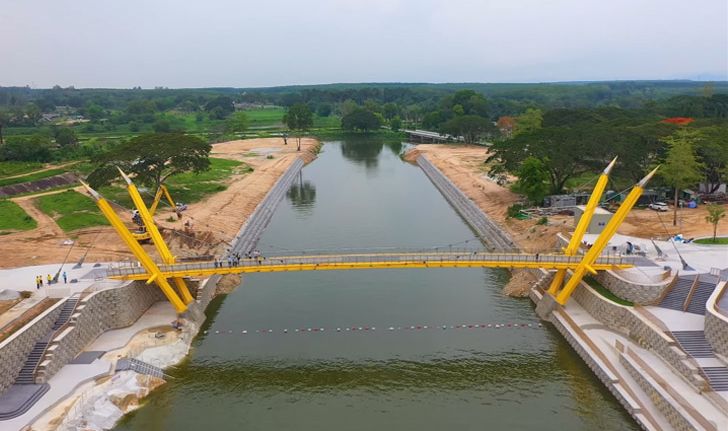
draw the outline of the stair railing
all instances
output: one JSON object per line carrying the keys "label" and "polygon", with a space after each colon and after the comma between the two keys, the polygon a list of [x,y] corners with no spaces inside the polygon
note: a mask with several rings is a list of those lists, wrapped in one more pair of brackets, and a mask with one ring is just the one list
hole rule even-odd
{"label": "stair railing", "polygon": [[48,342],[43,350],[37,363],[36,363],[32,372],[34,383],[36,376],[37,372],[40,365],[44,360],[48,349],[51,345],[53,340],[61,333],[67,328],[71,321],[71,318],[81,302],[81,292],[72,295],[69,300],[76,298],[78,298],[70,312],[67,320],[55,331],[51,335]]}

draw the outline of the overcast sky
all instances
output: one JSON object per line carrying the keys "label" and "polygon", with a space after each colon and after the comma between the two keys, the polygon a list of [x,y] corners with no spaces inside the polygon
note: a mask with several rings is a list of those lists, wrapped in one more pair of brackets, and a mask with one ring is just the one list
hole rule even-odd
{"label": "overcast sky", "polygon": [[194,0],[0,0],[0,85],[103,87],[198,87],[221,86],[240,87],[343,82],[525,82],[630,79],[728,79],[728,0],[369,0]]}

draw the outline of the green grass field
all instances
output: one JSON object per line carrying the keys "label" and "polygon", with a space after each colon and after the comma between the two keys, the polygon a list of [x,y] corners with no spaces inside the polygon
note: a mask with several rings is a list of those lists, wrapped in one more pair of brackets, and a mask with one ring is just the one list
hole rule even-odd
{"label": "green grass field", "polygon": [[57,175],[67,172],[67,170],[63,168],[57,168],[44,171],[30,174],[19,177],[12,178],[8,178],[0,179],[0,186],[4,186],[39,180],[45,178],[51,177]]}
{"label": "green grass field", "polygon": [[621,298],[615,295],[595,279],[592,277],[585,277],[584,280],[587,284],[596,290],[599,294],[608,299],[618,304],[626,306],[633,306],[634,304],[630,301]]}
{"label": "green grass field", "polygon": [[41,211],[55,219],[57,224],[66,232],[93,226],[105,225],[109,224],[98,209],[95,203],[88,197],[74,191],[69,190],[65,192],[51,195],[47,195],[37,198],[37,206]]}
{"label": "green grass field", "polygon": [[10,231],[21,231],[33,229],[38,226],[37,225],[36,221],[25,212],[20,206],[9,200],[0,200],[0,234],[10,233]]}
{"label": "green grass field", "polygon": [[[252,168],[241,162],[226,159],[210,158],[211,165],[209,170],[198,174],[188,173],[176,175],[168,179],[166,183],[175,202],[187,204],[197,202],[211,194],[223,191],[228,187],[223,182],[232,175],[252,172]],[[119,185],[102,186],[98,191],[106,198],[128,209],[133,208],[133,204],[125,188]],[[155,191],[141,188],[142,195],[147,205],[151,205]],[[168,204],[163,200],[159,208],[164,211]]]}
{"label": "green grass field", "polygon": [[712,237],[708,238],[702,238],[694,240],[695,243],[706,245],[728,245],[728,237],[716,237],[716,238],[714,242]]}
{"label": "green grass field", "polygon": [[24,162],[6,161],[2,161],[0,164],[0,178],[8,176],[20,175],[21,174],[29,173],[42,168],[44,164],[37,162]]}

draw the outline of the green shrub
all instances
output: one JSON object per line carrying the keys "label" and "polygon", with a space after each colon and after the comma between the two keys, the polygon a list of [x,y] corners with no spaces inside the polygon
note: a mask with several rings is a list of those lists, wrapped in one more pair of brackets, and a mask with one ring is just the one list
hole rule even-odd
{"label": "green shrub", "polygon": [[510,206],[509,206],[507,210],[507,218],[513,218],[517,217],[520,213],[520,212],[524,207],[523,205],[519,204],[515,204]]}

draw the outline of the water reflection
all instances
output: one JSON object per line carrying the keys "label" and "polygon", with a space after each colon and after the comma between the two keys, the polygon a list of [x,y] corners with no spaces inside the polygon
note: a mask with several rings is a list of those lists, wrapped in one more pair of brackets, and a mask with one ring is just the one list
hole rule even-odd
{"label": "water reflection", "polygon": [[376,139],[359,137],[350,137],[341,142],[341,149],[343,157],[349,160],[363,165],[368,169],[373,169],[378,166],[379,156],[384,145],[384,141],[380,139]]}
{"label": "water reflection", "polygon": [[316,195],[316,187],[312,182],[304,181],[302,175],[302,170],[297,178],[288,190],[286,196],[291,203],[294,209],[301,213],[308,214],[312,212],[315,203]]}

